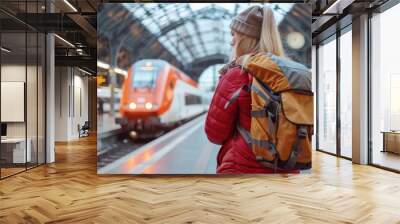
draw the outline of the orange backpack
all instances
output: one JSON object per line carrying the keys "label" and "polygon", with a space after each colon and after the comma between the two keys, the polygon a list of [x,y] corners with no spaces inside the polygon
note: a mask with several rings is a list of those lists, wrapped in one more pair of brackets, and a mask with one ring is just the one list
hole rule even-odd
{"label": "orange backpack", "polygon": [[[241,65],[243,69],[253,76],[250,89],[252,106],[251,117],[251,128],[250,132],[239,126],[237,128],[239,132],[250,146],[258,161],[267,167],[275,169],[307,169],[311,168],[311,156],[312,158],[311,140],[313,132],[313,97],[310,71],[304,65],[276,55],[258,53],[250,57],[245,65]],[[229,101],[225,106],[226,108],[238,97],[240,90],[234,93]]]}

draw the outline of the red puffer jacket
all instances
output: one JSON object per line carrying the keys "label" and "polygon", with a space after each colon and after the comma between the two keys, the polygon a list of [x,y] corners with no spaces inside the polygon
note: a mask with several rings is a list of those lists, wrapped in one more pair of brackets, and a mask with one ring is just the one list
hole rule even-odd
{"label": "red puffer jacket", "polygon": [[[225,105],[232,96],[233,93],[244,85],[250,83],[250,76],[239,67],[235,67],[229,69],[220,79],[211,103],[207,116],[205,126],[205,131],[209,140],[216,144],[222,145],[217,157],[217,173],[273,173],[273,170],[262,166],[256,159],[253,153],[241,135],[236,130],[236,125],[238,124],[247,130],[250,130],[251,118],[251,94],[242,88],[238,98],[229,107],[225,109]],[[277,171],[286,173],[289,171]]]}

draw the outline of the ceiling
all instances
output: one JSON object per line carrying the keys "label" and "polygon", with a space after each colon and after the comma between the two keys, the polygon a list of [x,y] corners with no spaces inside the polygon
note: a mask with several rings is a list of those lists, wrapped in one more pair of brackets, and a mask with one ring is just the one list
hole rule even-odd
{"label": "ceiling", "polygon": [[[312,20],[312,34],[313,44],[317,44],[330,37],[336,33],[339,30],[343,29],[348,26],[352,23],[353,18],[365,13],[372,12],[386,3],[390,2],[390,0],[311,0],[313,17]],[[392,0],[393,3],[397,0]]]}
{"label": "ceiling", "polygon": [[[230,23],[235,16],[250,5],[261,5],[256,3],[223,3],[217,4],[187,3],[171,4],[149,3],[144,4],[134,3],[107,3],[99,5],[98,18],[98,58],[115,66],[126,67],[138,60],[148,58],[156,58],[163,59],[173,64],[196,79],[210,65],[227,62],[230,55],[231,45]],[[294,9],[295,4],[265,3],[274,10],[277,21],[290,26],[307,36],[310,32],[311,10],[302,10],[308,6],[300,4]],[[118,54],[121,50],[126,53]]]}
{"label": "ceiling", "polygon": [[[4,38],[8,38],[11,40],[5,40],[7,45],[14,50],[8,56],[14,55],[16,60],[18,54],[26,54],[22,50],[25,46],[25,31],[28,42],[35,36],[29,33],[40,33],[49,32],[57,34],[55,42],[56,65],[70,65],[80,67],[95,75],[96,73],[96,29],[97,23],[96,16],[97,0],[70,0],[66,1],[62,0],[1,0],[0,5],[0,23]],[[28,43],[27,48],[27,53],[37,50],[33,45]]]}

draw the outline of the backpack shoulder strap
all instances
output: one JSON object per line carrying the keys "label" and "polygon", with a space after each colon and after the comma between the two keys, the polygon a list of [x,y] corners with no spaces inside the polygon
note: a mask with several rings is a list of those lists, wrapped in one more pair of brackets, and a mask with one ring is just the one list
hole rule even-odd
{"label": "backpack shoulder strap", "polygon": [[226,104],[225,103],[224,109],[226,109],[235,101],[236,101],[239,96],[242,89],[250,89],[246,86],[248,85],[247,84],[243,85],[236,90],[232,95],[231,97]]}
{"label": "backpack shoulder strap", "polygon": [[250,132],[245,129],[238,124],[237,127],[238,132],[241,134],[245,141],[248,145],[251,150],[252,146],[252,140]]}
{"label": "backpack shoulder strap", "polygon": [[236,101],[239,96],[242,89],[243,89],[247,92],[249,92],[251,91],[252,79],[250,77],[252,77],[253,76],[249,75],[249,82],[241,86],[233,93],[231,97],[226,104],[225,103],[224,109],[226,109],[235,101]]}

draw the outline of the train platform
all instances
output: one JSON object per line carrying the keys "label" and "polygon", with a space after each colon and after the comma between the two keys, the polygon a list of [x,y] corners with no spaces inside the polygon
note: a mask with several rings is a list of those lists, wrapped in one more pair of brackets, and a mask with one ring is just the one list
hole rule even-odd
{"label": "train platform", "polygon": [[197,118],[149,143],[142,146],[104,167],[98,170],[98,174],[216,174],[216,159],[219,146],[209,142],[204,131],[204,126],[205,114]]}

